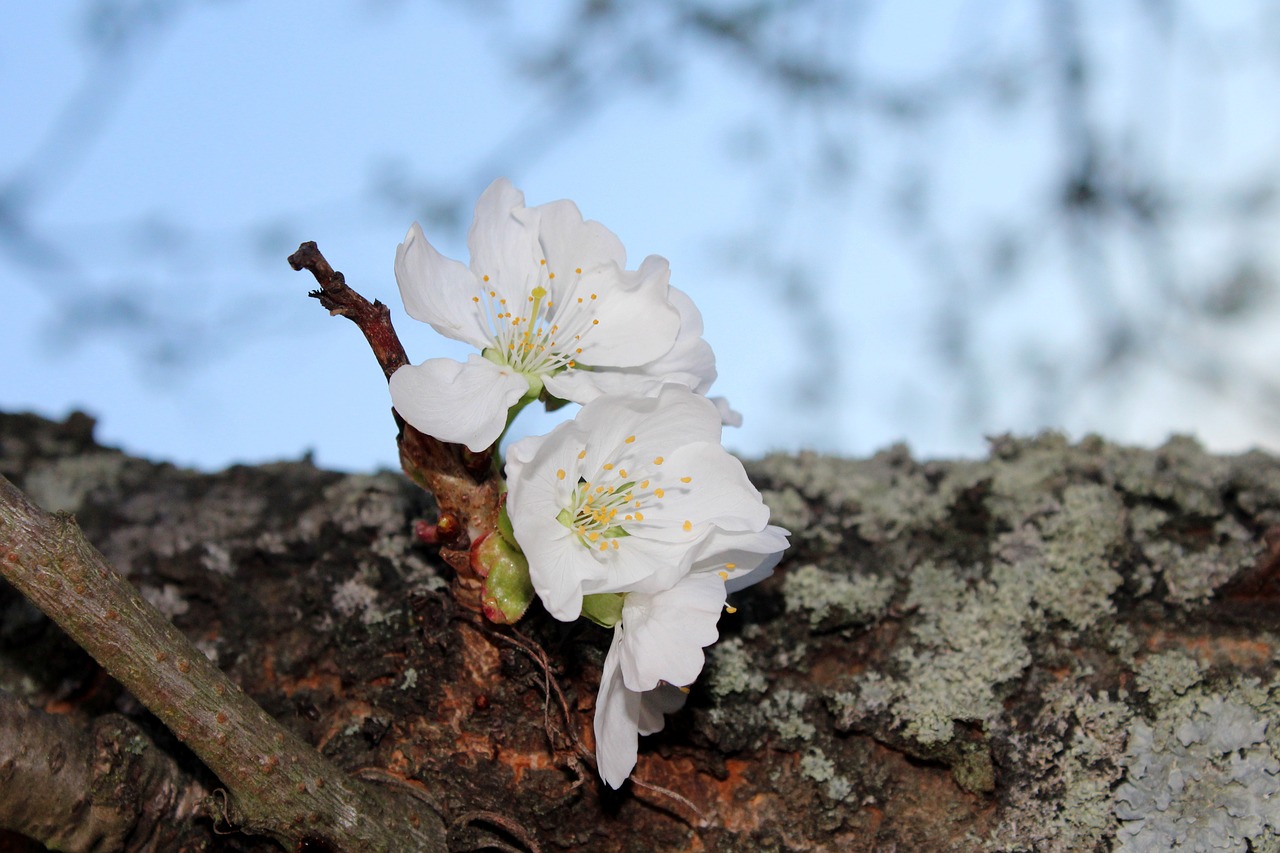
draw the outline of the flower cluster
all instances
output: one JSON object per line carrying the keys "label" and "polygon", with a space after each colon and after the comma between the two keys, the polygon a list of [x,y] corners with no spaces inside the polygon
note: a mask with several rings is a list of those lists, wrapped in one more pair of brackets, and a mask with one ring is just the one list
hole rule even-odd
{"label": "flower cluster", "polygon": [[480,196],[469,237],[470,267],[439,255],[415,223],[397,253],[395,271],[407,312],[443,334],[478,348],[464,363],[441,358],[399,368],[389,380],[393,403],[404,420],[426,434],[482,452],[498,443],[514,416],[530,402],[583,404],[576,417],[543,435],[520,440],[507,449],[505,515],[497,533],[475,545],[487,573],[485,612],[498,622],[518,619],[535,593],[551,616],[567,621],[585,617],[613,631],[596,704],[595,728],[598,770],[607,784],[618,788],[636,765],[638,735],[658,731],[702,669],[705,647],[714,641],[727,594],[768,576],[787,545],[787,531],[769,524],[769,513],[741,465],[721,444],[721,426],[741,422],[724,401],[704,396],[715,378],[715,358],[702,336],[701,317],[688,296],[670,285],[667,261],[654,255],[627,271],[624,247],[606,227],[584,219],[570,200],[526,208],[521,192],[500,178]]}

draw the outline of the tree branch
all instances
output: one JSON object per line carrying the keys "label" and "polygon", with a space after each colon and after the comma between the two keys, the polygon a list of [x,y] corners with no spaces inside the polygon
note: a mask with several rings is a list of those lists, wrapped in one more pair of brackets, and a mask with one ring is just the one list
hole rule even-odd
{"label": "tree branch", "polygon": [[390,792],[353,779],[279,724],[199,652],[86,542],[74,520],[67,514],[50,515],[33,504],[5,478],[0,475],[0,573],[48,615],[192,749],[229,790],[228,821],[246,832],[267,835],[293,848],[305,838],[322,840],[334,849],[348,851],[446,850],[444,827],[439,817],[413,798],[391,799]]}
{"label": "tree branch", "polygon": [[192,819],[207,816],[203,804],[208,794],[204,787],[181,771],[172,758],[157,748],[135,724],[116,713],[100,718],[83,728],[66,716],[45,713],[0,690],[0,755],[5,756],[6,795],[0,798],[0,825],[34,839],[51,849],[81,853],[108,853],[128,848],[175,849],[192,847],[208,836],[207,827],[197,826]]}

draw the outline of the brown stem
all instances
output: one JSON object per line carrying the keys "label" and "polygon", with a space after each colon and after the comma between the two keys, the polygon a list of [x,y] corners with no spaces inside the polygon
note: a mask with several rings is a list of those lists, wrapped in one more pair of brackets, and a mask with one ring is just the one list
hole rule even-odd
{"label": "brown stem", "polygon": [[[435,496],[443,517],[448,516],[459,532],[448,540],[440,540],[442,558],[455,570],[454,597],[465,609],[481,611],[481,580],[470,566],[469,545],[497,528],[499,483],[490,452],[475,455],[459,445],[442,442],[415,429],[395,413],[399,429],[398,442],[402,467],[410,478]],[[342,273],[333,269],[314,242],[304,242],[288,260],[294,270],[310,270],[321,288],[311,292],[332,315],[342,315],[353,321],[365,336],[388,380],[394,371],[409,362],[391,322],[389,309],[379,301],[370,302],[347,285]]]}
{"label": "brown stem", "polygon": [[215,667],[85,540],[73,518],[63,512],[53,516],[37,507],[4,477],[0,475],[0,574],[50,617],[196,753],[229,790],[229,822],[247,832],[271,836],[291,849],[305,838],[322,840],[335,850],[388,851],[406,850],[445,851],[444,829],[439,817],[410,797],[394,800],[385,792],[350,777],[280,725]]}
{"label": "brown stem", "polygon": [[376,300],[371,303],[347,285],[342,273],[334,270],[320,252],[315,242],[309,241],[301,244],[298,250],[287,259],[294,271],[305,269],[312,273],[321,289],[309,292],[333,315],[342,315],[353,321],[365,335],[385,375],[389,379],[396,369],[408,363],[407,356],[390,319],[390,312],[386,305]]}

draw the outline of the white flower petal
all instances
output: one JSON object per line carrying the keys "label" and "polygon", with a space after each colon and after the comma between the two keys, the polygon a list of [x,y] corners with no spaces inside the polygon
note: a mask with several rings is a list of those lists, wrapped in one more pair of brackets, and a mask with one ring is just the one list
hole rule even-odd
{"label": "white flower petal", "polygon": [[714,529],[700,545],[691,571],[723,573],[727,591],[733,593],[768,578],[788,547],[787,531],[779,526],[769,525],[759,532],[728,532]]}
{"label": "white flower petal", "polygon": [[587,271],[604,266],[624,269],[626,264],[625,248],[617,236],[598,221],[585,221],[575,203],[568,200],[560,200],[526,209],[518,214],[539,234],[539,244],[549,269],[564,276],[577,267]]}
{"label": "white flower petal", "polygon": [[665,684],[642,694],[642,701],[638,725],[639,735],[649,735],[661,730],[665,724],[665,716],[681,710],[689,695],[676,686]]}
{"label": "white flower petal", "polygon": [[626,688],[621,675],[620,658],[619,629],[615,629],[614,639],[605,660],[596,702],[594,721],[597,767],[600,776],[610,787],[619,788],[634,769],[638,752],[638,734],[643,700],[641,694]]}
{"label": "white flower petal", "polygon": [[687,576],[670,589],[654,595],[631,593],[626,596],[623,607],[621,642],[622,646],[621,663],[625,684],[630,689],[643,692],[654,689],[663,681],[679,686],[691,684],[701,671],[704,660],[703,648],[718,638],[717,623],[724,606],[726,594],[724,581],[713,573],[696,573]]}
{"label": "white flower petal", "polygon": [[595,296],[591,301],[592,323],[589,332],[582,335],[580,361],[594,367],[622,368],[635,367],[657,359],[669,351],[675,343],[680,327],[679,311],[669,301],[669,270],[665,260],[658,258],[659,263],[651,263],[652,258],[637,272],[601,268],[596,274],[584,274],[582,288]]}
{"label": "white flower petal", "polygon": [[709,398],[716,407],[720,414],[724,426],[741,427],[744,419],[740,413],[732,409],[727,399],[721,395]]}
{"label": "white flower petal", "polygon": [[[769,511],[747,476],[741,462],[726,451],[718,443],[698,442],[680,446],[665,459],[664,466],[683,477],[689,477],[689,483],[667,489],[660,508],[654,510],[648,515],[655,520],[660,515],[671,523],[664,526],[653,525],[642,533],[635,531],[632,535],[642,535],[668,542],[690,542],[696,537],[705,534],[710,526],[733,531],[761,530],[768,522]],[[689,521],[691,530],[685,530],[682,525],[685,520]]]}
{"label": "white flower petal", "polygon": [[398,246],[395,261],[395,274],[406,312],[415,319],[428,323],[438,332],[447,337],[468,343],[481,349],[489,345],[490,335],[487,317],[473,299],[479,292],[477,280],[465,265],[442,256],[428,241],[416,221],[410,228],[403,243]]}
{"label": "white flower petal", "polygon": [[[541,278],[541,255],[536,226],[522,219],[520,214],[524,211],[524,195],[505,178],[499,178],[491,183],[478,200],[468,238],[472,272],[483,284],[496,292],[501,299],[522,300]],[[487,274],[488,281],[482,281]]]}
{"label": "white flower petal", "polygon": [[497,440],[505,426],[508,410],[529,391],[528,380],[473,353],[465,364],[442,358],[428,360],[419,365],[403,365],[390,377],[389,386],[394,406],[402,417],[419,431],[443,441],[463,444],[475,452],[483,451]]}

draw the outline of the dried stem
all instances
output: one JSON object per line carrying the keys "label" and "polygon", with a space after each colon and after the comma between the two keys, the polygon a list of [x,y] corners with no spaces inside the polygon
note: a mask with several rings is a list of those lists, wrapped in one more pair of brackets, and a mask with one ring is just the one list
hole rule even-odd
{"label": "dried stem", "polygon": [[[481,611],[481,581],[470,565],[470,545],[496,529],[499,503],[499,481],[491,453],[475,454],[460,445],[445,443],[418,431],[396,414],[402,470],[415,482],[433,494],[448,525],[441,524],[439,529],[455,531],[448,540],[440,540],[442,558],[455,570],[454,597],[465,609]],[[372,303],[346,284],[343,274],[333,269],[314,242],[304,242],[288,260],[293,269],[311,271],[321,289],[311,292],[332,315],[341,315],[354,322],[365,336],[386,378],[409,361],[391,321],[389,309],[377,299]]]}
{"label": "dried stem", "polygon": [[445,851],[444,828],[440,818],[412,797],[396,797],[349,776],[280,725],[222,673],[124,579],[117,575],[84,537],[69,514],[50,515],[33,504],[5,478],[0,475],[0,574],[49,616],[196,753],[229,790],[229,816],[237,829],[273,837],[291,849],[304,838],[320,839],[336,850],[388,851],[403,850]]}

